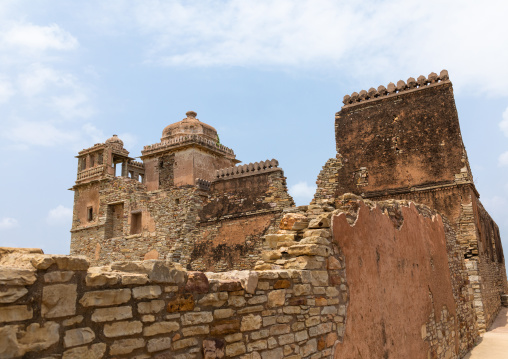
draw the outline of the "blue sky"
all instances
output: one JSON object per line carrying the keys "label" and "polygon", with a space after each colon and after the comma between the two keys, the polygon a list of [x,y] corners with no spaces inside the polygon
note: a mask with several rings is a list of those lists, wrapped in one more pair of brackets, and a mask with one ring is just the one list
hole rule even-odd
{"label": "blue sky", "polygon": [[164,126],[182,119],[189,110],[197,111],[199,119],[218,129],[222,143],[235,150],[237,157],[245,163],[276,158],[285,171],[290,189],[298,204],[307,204],[313,194],[317,175],[327,159],[335,155],[334,115],[340,108],[345,94],[447,69],[453,84],[463,137],[482,202],[501,228],[504,248],[508,248],[508,79],[508,29],[506,1],[366,1],[360,2],[323,0],[301,1],[150,1],[69,1],[47,0],[14,1],[2,0],[0,8],[0,183],[3,189],[0,196],[0,246],[39,247],[47,253],[68,253],[69,247],[73,194],[69,189],[75,181],[78,151],[118,134],[133,157],[139,156],[142,146],[158,142]]}

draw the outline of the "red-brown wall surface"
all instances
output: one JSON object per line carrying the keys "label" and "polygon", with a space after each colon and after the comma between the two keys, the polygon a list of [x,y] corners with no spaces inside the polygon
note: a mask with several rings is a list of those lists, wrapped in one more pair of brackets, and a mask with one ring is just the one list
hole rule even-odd
{"label": "red-brown wall surface", "polygon": [[459,338],[445,335],[437,345],[429,346],[427,333],[435,328],[446,328],[446,333],[457,332],[460,320],[457,316],[447,251],[447,241],[441,216],[430,217],[422,215],[412,202],[409,207],[402,206],[392,214],[385,213],[378,207],[371,209],[361,202],[356,223],[349,225],[345,212],[333,217],[333,231],[334,241],[341,249],[346,259],[346,273],[350,294],[344,342],[336,347],[335,358],[380,358],[401,359],[434,358],[438,351],[447,352],[453,357],[459,352]]}

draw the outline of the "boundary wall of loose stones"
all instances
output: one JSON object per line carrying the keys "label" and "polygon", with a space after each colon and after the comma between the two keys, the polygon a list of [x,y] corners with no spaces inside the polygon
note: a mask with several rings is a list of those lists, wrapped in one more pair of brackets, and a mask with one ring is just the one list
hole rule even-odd
{"label": "boundary wall of loose stones", "polygon": [[[270,261],[258,263],[259,270],[237,271],[218,273],[188,271],[178,264],[166,261],[152,260],[114,263],[103,267],[89,267],[89,263],[83,256],[43,255],[41,250],[0,248],[0,358],[47,358],[57,356],[64,358],[220,358],[224,357],[250,359],[263,358],[333,358],[333,346],[343,338],[348,297],[343,259],[329,241],[331,235],[328,229],[330,212],[324,216],[315,214],[311,220],[300,214],[288,214],[282,224],[278,239],[283,239],[289,232],[302,237],[287,250],[284,241],[277,247],[284,258],[276,264]],[[315,222],[319,229],[309,229],[309,223]],[[284,268],[283,262],[292,264],[288,268]]]}

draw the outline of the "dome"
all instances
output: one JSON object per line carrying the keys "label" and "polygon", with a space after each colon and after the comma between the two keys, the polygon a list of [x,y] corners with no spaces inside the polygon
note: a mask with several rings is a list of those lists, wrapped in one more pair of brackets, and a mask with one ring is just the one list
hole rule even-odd
{"label": "dome", "polygon": [[123,145],[124,145],[122,140],[118,138],[118,137],[115,133],[113,136],[105,141],[106,144],[118,144],[123,147]]}
{"label": "dome", "polygon": [[194,134],[200,135],[215,141],[217,140],[217,132],[215,128],[207,124],[200,121],[196,117],[197,113],[193,111],[188,111],[186,114],[187,117],[180,121],[172,124],[164,128],[162,135],[161,141],[164,141],[181,136],[189,135]]}

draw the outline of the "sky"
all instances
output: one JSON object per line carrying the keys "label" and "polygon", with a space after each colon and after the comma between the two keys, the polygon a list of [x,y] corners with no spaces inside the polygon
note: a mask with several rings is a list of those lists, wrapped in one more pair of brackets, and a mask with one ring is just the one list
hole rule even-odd
{"label": "sky", "polygon": [[216,127],[223,144],[233,149],[243,163],[276,158],[284,170],[290,192],[299,205],[308,204],[314,194],[316,177],[327,159],[335,156],[334,114],[341,109],[343,95],[447,69],[452,81],[464,141],[481,201],[500,227],[504,248],[508,251],[508,46],[508,2],[503,1],[348,1],[326,0],[120,1],[1,0],[0,7],[0,183],[0,246],[41,248],[47,253],[69,253],[73,198],[71,188],[76,180],[77,152],[118,134],[133,158],[139,156],[143,146],[159,142],[163,128],[184,118],[188,110],[196,111],[200,120]]}

